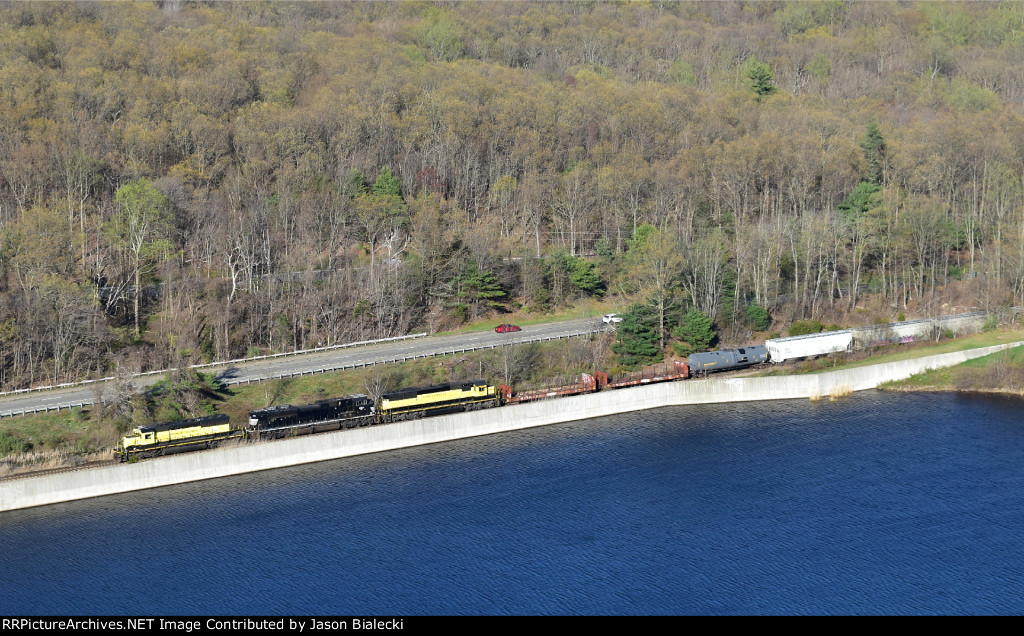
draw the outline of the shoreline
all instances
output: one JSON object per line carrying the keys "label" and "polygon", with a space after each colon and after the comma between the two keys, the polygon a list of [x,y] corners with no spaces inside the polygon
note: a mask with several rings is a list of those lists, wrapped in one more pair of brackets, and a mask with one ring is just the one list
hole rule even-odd
{"label": "shoreline", "polygon": [[878,387],[885,382],[904,379],[927,370],[949,366],[1023,344],[1017,342],[815,374],[779,376],[753,376],[681,380],[401,422],[202,452],[186,453],[137,463],[73,470],[35,477],[0,481],[0,512],[222,477],[453,440],[669,406],[838,396]]}
{"label": "shoreline", "polygon": [[910,393],[924,392],[927,393],[957,393],[987,395],[1000,395],[1020,398],[1024,399],[1024,390],[996,389],[983,389],[979,388],[969,389],[960,389],[949,387],[942,388],[938,387],[876,387],[881,391],[889,392]]}

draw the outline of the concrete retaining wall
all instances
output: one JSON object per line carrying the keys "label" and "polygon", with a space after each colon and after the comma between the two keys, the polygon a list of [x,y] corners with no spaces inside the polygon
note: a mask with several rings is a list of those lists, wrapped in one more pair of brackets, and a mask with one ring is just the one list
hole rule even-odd
{"label": "concrete retaining wall", "polygon": [[24,508],[327,460],[596,417],[674,405],[805,398],[876,388],[880,383],[902,379],[929,369],[946,367],[1024,343],[1020,342],[819,374],[741,378],[714,378],[663,383],[430,418],[266,443],[250,444],[208,452],[187,453],[144,462],[0,482],[0,511]]}

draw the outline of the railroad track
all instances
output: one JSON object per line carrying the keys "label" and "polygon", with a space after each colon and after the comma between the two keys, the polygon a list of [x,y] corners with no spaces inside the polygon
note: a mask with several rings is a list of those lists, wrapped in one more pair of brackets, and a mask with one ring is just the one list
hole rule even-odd
{"label": "railroad track", "polygon": [[69,472],[114,465],[119,463],[118,460],[112,459],[110,460],[101,460],[88,462],[77,466],[70,466],[48,469],[30,470],[26,470],[6,475],[0,476],[0,481],[6,481],[24,478],[30,478],[53,474]]}

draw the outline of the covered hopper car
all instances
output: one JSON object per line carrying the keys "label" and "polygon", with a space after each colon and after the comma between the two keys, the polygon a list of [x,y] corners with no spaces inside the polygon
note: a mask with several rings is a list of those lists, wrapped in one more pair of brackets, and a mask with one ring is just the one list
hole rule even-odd
{"label": "covered hopper car", "polygon": [[851,351],[853,343],[853,332],[849,330],[834,331],[766,340],[765,345],[771,362],[780,363],[786,360]]}

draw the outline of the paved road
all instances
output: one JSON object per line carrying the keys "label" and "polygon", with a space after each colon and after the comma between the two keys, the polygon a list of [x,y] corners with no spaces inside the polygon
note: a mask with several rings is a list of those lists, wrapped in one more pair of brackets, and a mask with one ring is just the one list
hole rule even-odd
{"label": "paved road", "polygon": [[[584,335],[605,329],[600,317],[528,326],[518,333],[498,334],[490,331],[428,337],[325,351],[204,367],[203,371],[213,371],[220,380],[230,384],[246,383],[265,379],[368,366],[463,351],[492,348],[509,344],[550,340]],[[93,403],[97,397],[97,387],[104,388],[105,382],[78,387],[55,389],[0,397],[0,417],[36,411],[53,410]],[[142,389],[162,379],[162,374],[136,377],[135,386]]]}

